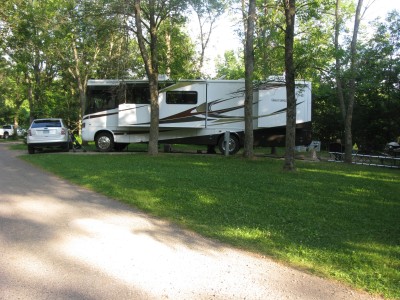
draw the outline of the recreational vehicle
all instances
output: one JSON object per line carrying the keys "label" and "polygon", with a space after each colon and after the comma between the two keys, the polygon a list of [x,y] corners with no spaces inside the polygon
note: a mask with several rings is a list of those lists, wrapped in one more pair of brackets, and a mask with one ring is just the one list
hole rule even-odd
{"label": "recreational vehicle", "polygon": [[[225,147],[224,134],[229,131],[229,153],[234,154],[243,146],[244,138],[244,116],[245,84],[244,80],[186,80],[177,82],[167,81],[160,81],[159,92],[159,144],[184,144],[207,145],[210,152],[217,146],[221,152],[225,154]],[[145,143],[149,142],[150,116],[150,101],[149,84],[147,80],[89,80],[87,88],[87,96],[82,124],[82,139],[87,142],[94,141],[98,150],[102,152],[123,150],[129,143]],[[254,90],[253,113],[254,145],[267,146],[274,146],[283,145],[285,140],[286,112],[286,93],[284,81],[258,83]],[[296,84],[296,98],[297,104],[296,123],[296,145],[308,145],[311,141],[311,83],[299,80]]]}

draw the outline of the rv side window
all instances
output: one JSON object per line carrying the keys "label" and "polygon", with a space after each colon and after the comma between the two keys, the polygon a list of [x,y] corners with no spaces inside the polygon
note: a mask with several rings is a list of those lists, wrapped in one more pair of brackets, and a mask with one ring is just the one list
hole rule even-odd
{"label": "rv side window", "polygon": [[166,103],[169,104],[197,104],[197,96],[198,96],[196,91],[168,91],[166,94]]}

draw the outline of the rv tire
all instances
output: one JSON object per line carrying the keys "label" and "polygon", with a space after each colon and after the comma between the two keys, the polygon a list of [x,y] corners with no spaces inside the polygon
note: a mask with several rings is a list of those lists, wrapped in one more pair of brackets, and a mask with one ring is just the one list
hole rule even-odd
{"label": "rv tire", "polygon": [[[240,147],[240,143],[238,138],[236,135],[232,134],[230,135],[229,144],[229,155],[231,155],[235,154],[239,151]],[[222,153],[220,154],[225,154],[225,145],[224,136],[222,135],[219,140],[218,145],[219,151]]]}
{"label": "rv tire", "polygon": [[114,148],[114,140],[112,134],[108,132],[101,132],[97,134],[95,138],[95,142],[97,150],[101,152],[109,152],[113,150]]}

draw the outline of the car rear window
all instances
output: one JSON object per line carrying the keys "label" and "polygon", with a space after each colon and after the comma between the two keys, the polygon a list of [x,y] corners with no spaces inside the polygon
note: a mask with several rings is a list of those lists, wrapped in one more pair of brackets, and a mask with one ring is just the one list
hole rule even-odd
{"label": "car rear window", "polygon": [[31,128],[35,128],[48,127],[46,128],[53,127],[62,127],[61,124],[62,123],[58,120],[38,120],[33,122]]}

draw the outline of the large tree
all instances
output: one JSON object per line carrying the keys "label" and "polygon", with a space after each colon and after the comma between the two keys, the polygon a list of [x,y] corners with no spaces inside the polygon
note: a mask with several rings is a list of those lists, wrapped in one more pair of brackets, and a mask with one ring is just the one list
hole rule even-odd
{"label": "large tree", "polygon": [[120,50],[124,44],[123,36],[113,15],[106,15],[105,8],[96,2],[85,0],[75,0],[39,1],[31,0],[29,1],[7,1],[2,3],[2,12],[1,16],[3,24],[1,33],[3,37],[1,45],[7,55],[13,72],[8,72],[14,77],[12,81],[17,82],[24,94],[21,98],[29,100],[31,118],[54,116],[64,118],[75,124],[80,119],[84,103],[87,78],[99,76],[104,78],[117,76],[110,74],[116,70],[124,70],[119,65],[126,55]]}
{"label": "large tree", "polygon": [[364,33],[361,32],[357,49],[357,55],[360,61],[356,73],[356,82],[357,100],[354,107],[352,128],[353,134],[353,144],[356,142],[360,150],[382,150],[385,144],[390,141],[397,141],[400,136],[400,120],[397,115],[400,110],[400,90],[399,86],[400,80],[398,77],[400,73],[400,12],[393,12],[388,14],[385,21],[377,20],[369,24],[370,30]]}
{"label": "large tree", "polygon": [[24,78],[23,74],[18,73],[15,69],[8,67],[4,65],[2,60],[0,60],[0,124],[14,124],[15,131],[18,126],[22,126],[26,127],[30,124],[28,124],[29,115],[27,115],[28,111],[27,110],[28,104],[26,100],[26,96],[24,84]]}
{"label": "large tree", "polygon": [[121,20],[118,15],[112,14],[104,8],[101,3],[85,0],[71,0],[64,3],[64,6],[58,8],[58,16],[53,25],[55,29],[56,37],[55,43],[59,49],[57,56],[62,67],[61,71],[64,79],[73,81],[72,85],[78,96],[81,116],[84,114],[84,107],[87,82],[89,78],[118,78],[122,77],[126,74],[129,57],[128,53],[126,36]]}
{"label": "large tree", "polygon": [[159,117],[158,88],[159,65],[158,54],[159,40],[159,30],[162,23],[175,15],[184,8],[185,2],[177,0],[173,1],[150,0],[146,3],[139,0],[135,0],[133,5],[134,15],[134,29],[149,82],[151,107],[150,126],[148,154],[153,155],[158,154]]}
{"label": "large tree", "polygon": [[349,69],[347,73],[346,83],[347,87],[345,93],[343,73],[342,71],[343,63],[339,54],[340,53],[339,44],[341,17],[340,12],[341,4],[340,6],[341,0],[336,0],[336,5],[335,14],[336,18],[335,33],[336,66],[336,74],[337,94],[340,106],[340,108],[344,124],[345,138],[344,144],[345,148],[345,162],[350,163],[352,162],[352,149],[353,145],[352,140],[352,128],[353,112],[355,100],[356,86],[356,72],[358,67],[357,60],[357,47],[358,33],[361,20],[361,11],[363,4],[363,0],[358,0],[354,21],[354,25],[350,48],[349,55]]}
{"label": "large tree", "polygon": [[245,115],[245,135],[244,152],[243,156],[247,158],[251,158],[254,156],[253,145],[254,141],[253,128],[253,90],[254,80],[253,76],[254,70],[254,31],[256,15],[256,0],[249,0],[248,7],[245,48],[245,103],[244,107]]}
{"label": "large tree", "polygon": [[295,150],[296,117],[296,106],[295,83],[295,76],[294,53],[293,55],[294,47],[294,32],[295,26],[296,4],[296,0],[285,0],[284,3],[286,27],[285,30],[285,70],[286,92],[287,101],[286,122],[285,153],[284,170],[291,171],[295,170],[294,162]]}
{"label": "large tree", "polygon": [[50,112],[48,98],[46,91],[51,84],[57,73],[57,62],[55,58],[55,50],[52,37],[54,33],[54,29],[48,20],[53,18],[56,7],[56,4],[47,1],[41,2],[34,0],[27,1],[7,1],[2,4],[2,14],[3,24],[1,34],[3,38],[2,44],[3,50],[14,69],[15,80],[24,87],[25,97],[29,101],[30,113],[30,119],[48,116]]}

